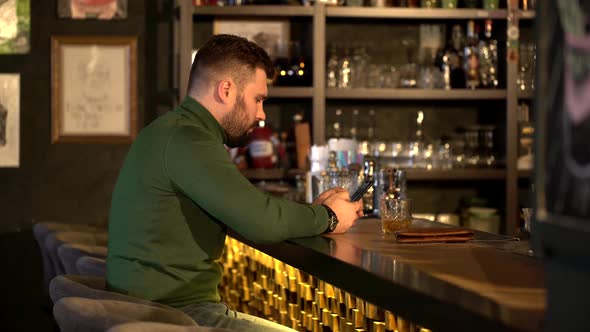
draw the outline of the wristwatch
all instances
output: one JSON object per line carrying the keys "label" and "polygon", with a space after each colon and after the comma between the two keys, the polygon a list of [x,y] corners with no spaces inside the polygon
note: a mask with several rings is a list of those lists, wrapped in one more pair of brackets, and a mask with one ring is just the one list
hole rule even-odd
{"label": "wristwatch", "polygon": [[322,204],[325,207],[328,214],[328,226],[324,233],[328,233],[333,232],[336,228],[339,222],[337,218],[336,214],[331,208],[326,205]]}

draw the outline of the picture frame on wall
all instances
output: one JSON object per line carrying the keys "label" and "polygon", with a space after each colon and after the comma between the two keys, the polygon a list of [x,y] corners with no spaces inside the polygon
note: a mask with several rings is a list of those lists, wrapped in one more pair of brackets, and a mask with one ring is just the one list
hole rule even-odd
{"label": "picture frame on wall", "polygon": [[240,19],[224,19],[214,19],[213,30],[213,34],[232,34],[246,38],[254,42],[268,53],[271,59],[275,59],[281,55],[285,55],[288,50],[288,44],[290,40],[290,23],[288,19],[250,19],[246,20]]}
{"label": "picture frame on wall", "polygon": [[18,168],[20,156],[20,74],[6,73],[0,73],[0,167],[11,167]]}
{"label": "picture frame on wall", "polygon": [[0,0],[0,54],[19,54],[28,53],[30,49],[30,0]]}
{"label": "picture frame on wall", "polygon": [[81,19],[97,19],[101,20],[122,19],[127,18],[127,0],[58,0],[58,18]]}
{"label": "picture frame on wall", "polygon": [[51,54],[52,92],[52,143],[131,143],[137,134],[137,38],[133,36],[53,36]]}

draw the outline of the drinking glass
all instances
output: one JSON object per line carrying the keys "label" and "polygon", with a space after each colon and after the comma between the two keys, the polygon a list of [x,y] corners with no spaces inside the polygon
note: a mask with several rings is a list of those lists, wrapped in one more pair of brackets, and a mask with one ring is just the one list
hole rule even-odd
{"label": "drinking glass", "polygon": [[391,234],[397,231],[405,230],[409,228],[412,220],[411,209],[411,199],[396,198],[393,194],[386,193],[381,200],[380,212],[380,216],[382,224],[382,232],[385,234]]}

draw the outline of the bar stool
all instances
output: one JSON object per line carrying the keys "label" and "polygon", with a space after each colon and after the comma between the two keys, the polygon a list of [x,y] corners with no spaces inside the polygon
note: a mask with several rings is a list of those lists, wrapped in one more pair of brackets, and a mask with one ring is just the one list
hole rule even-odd
{"label": "bar stool", "polygon": [[66,297],[61,299],[54,304],[53,311],[54,316],[59,327],[62,332],[102,332],[107,330],[112,327],[123,323],[144,321],[151,322],[156,322],[186,326],[197,327],[198,325],[187,315],[177,310],[150,305],[123,301],[99,299],[93,299],[77,297]]}
{"label": "bar stool", "polygon": [[[77,243],[63,243],[58,249],[58,256],[60,260],[66,274],[80,274],[80,273],[77,267],[77,262],[81,257],[86,256],[94,257],[102,259],[106,259],[107,253],[107,246],[90,245],[86,245]],[[106,267],[105,270],[106,273]]]}
{"label": "bar stool", "polygon": [[126,323],[115,326],[111,328],[106,332],[220,332],[233,331],[228,329],[222,328],[215,328],[198,326],[181,326],[163,323],[149,322],[134,322],[130,323]]}
{"label": "bar stool", "polygon": [[108,233],[99,231],[90,232],[70,231],[60,231],[47,234],[45,241],[45,248],[51,260],[55,274],[60,275],[65,273],[65,269],[58,255],[58,248],[65,243],[79,243],[89,245],[94,245],[107,246],[108,240]]}
{"label": "bar stool", "polygon": [[73,275],[60,275],[51,280],[49,291],[51,300],[55,303],[61,299],[67,297],[79,297],[93,299],[99,299],[120,301],[129,302],[155,306],[178,311],[172,307],[155,302],[139,298],[126,295],[112,291],[106,290],[106,279],[104,277]]}
{"label": "bar stool", "polygon": [[46,290],[51,280],[56,274],[53,261],[52,260],[45,244],[45,241],[48,234],[58,231],[70,231],[93,232],[99,232],[106,233],[106,228],[98,226],[79,224],[74,224],[55,222],[38,222],[33,225],[33,233],[40,249],[43,265],[43,279],[45,288]]}
{"label": "bar stool", "polygon": [[106,260],[99,258],[87,256],[81,256],[76,262],[76,268],[79,275],[87,276],[91,276],[106,277]]}

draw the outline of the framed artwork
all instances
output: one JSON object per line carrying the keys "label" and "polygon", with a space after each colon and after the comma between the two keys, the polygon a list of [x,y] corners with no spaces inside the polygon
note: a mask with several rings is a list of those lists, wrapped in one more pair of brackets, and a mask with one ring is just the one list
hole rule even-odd
{"label": "framed artwork", "polygon": [[276,59],[280,55],[286,56],[288,51],[288,43],[290,39],[290,22],[287,20],[265,20],[215,19],[213,27],[213,34],[231,34],[240,36],[248,39],[254,42],[266,51],[272,59]]}
{"label": "framed artwork", "polygon": [[127,18],[127,0],[58,0],[58,18],[85,19],[98,19],[102,20],[119,19]]}
{"label": "framed artwork", "polygon": [[0,167],[19,167],[20,124],[20,74],[0,74]]}
{"label": "framed artwork", "polygon": [[59,143],[129,143],[134,139],[137,133],[137,37],[63,36],[53,36],[52,41],[51,59],[52,65],[52,143]]}
{"label": "framed artwork", "polygon": [[9,54],[28,53],[30,48],[29,40],[30,32],[30,0],[0,0],[0,54]]}

